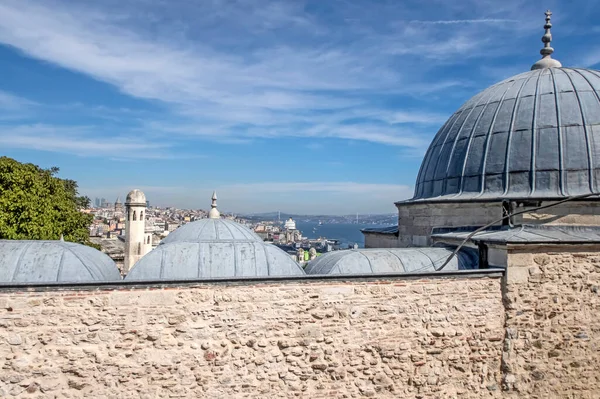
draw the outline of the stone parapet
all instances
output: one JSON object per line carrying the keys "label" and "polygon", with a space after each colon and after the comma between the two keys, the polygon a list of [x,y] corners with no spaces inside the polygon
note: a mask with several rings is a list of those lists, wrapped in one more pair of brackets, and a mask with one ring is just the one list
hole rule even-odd
{"label": "stone parapet", "polygon": [[600,295],[600,247],[575,247],[566,245],[561,247],[537,247],[509,248],[505,295],[506,313],[506,325],[504,351],[502,359],[503,385],[506,397],[555,398],[598,398],[600,391]]}
{"label": "stone parapet", "polygon": [[131,286],[37,289],[0,291],[0,364],[0,396],[55,397],[199,397],[222,398],[251,397],[293,397],[464,398],[501,397],[501,359],[504,324],[500,274],[459,274],[402,278],[379,277],[370,279],[308,280],[150,286]]}

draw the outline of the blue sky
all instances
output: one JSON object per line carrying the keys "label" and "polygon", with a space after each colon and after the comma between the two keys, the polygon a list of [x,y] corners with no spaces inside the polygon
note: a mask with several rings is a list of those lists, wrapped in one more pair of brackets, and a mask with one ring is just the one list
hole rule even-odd
{"label": "blue sky", "polygon": [[331,0],[299,1],[234,0],[99,0],[94,2],[5,0],[0,3],[0,153],[24,162],[60,167],[62,176],[78,180],[83,194],[113,199],[135,187],[142,189],[153,204],[207,209],[212,190],[218,190],[220,209],[233,212],[362,213],[395,213],[394,201],[410,198],[422,155],[440,126],[468,98],[495,82],[527,70],[539,57],[546,7],[552,10],[554,56],[566,66],[597,67],[600,61],[599,3],[592,1],[471,0],[467,1]]}

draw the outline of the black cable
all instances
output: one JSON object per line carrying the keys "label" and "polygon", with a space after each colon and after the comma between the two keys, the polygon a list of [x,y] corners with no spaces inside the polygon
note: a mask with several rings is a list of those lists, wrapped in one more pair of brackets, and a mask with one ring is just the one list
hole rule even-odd
{"label": "black cable", "polygon": [[473,231],[466,237],[446,260],[439,269],[436,269],[436,271],[441,271],[456,255],[465,244],[476,234],[490,227],[499,223],[508,218],[511,218],[518,215],[526,213],[531,212],[553,207],[574,200],[583,199],[591,196],[600,195],[600,193],[588,193],[579,195],[568,197],[564,199],[553,203],[532,208],[525,209],[514,213],[508,214]]}

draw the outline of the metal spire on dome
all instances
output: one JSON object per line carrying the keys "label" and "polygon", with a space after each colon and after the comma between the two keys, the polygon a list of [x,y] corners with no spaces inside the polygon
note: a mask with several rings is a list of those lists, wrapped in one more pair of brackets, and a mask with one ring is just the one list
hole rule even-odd
{"label": "metal spire on dome", "polygon": [[217,202],[216,204],[217,198],[216,191],[214,191],[212,197],[211,209],[209,212],[209,218],[212,219],[219,219],[220,217],[220,213],[217,208]]}
{"label": "metal spire on dome", "polygon": [[540,51],[541,56],[542,54],[542,59],[536,62],[531,68],[531,70],[542,69],[547,68],[558,67],[562,67],[562,64],[558,60],[552,59],[551,55],[554,51],[550,44],[552,40],[551,30],[552,26],[551,21],[552,12],[548,9],[545,13],[545,26],[544,24],[545,33],[542,37],[542,42],[544,43],[544,47]]}

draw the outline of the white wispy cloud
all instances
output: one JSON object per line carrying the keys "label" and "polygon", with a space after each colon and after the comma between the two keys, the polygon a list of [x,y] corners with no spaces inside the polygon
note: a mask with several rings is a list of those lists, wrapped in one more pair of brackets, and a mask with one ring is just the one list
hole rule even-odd
{"label": "white wispy cloud", "polygon": [[517,23],[520,21],[513,19],[487,18],[483,18],[481,19],[472,19],[450,20],[412,20],[407,22],[411,23],[429,25],[442,25],[465,24],[486,24],[509,23]]}
{"label": "white wispy cloud", "polygon": [[0,145],[6,148],[20,148],[65,153],[82,156],[137,158],[158,159],[168,158],[171,154],[167,151],[168,145],[146,141],[140,138],[136,139],[129,137],[107,136],[86,126],[57,126],[34,124],[36,125],[0,126]]}
{"label": "white wispy cloud", "polygon": [[[430,125],[444,121],[440,117],[428,118],[428,112],[390,112],[389,107],[370,102],[370,98],[384,94],[400,96],[423,95],[445,90],[465,83],[456,80],[432,79],[426,68],[396,62],[402,57],[458,59],[485,44],[478,31],[456,29],[447,33],[444,47],[431,39],[439,33],[417,23],[376,33],[374,24],[363,23],[344,26],[338,30],[306,11],[302,3],[242,2],[215,1],[214,5],[176,1],[171,3],[143,2],[132,4],[119,2],[77,3],[59,1],[7,0],[0,3],[0,42],[18,49],[29,56],[79,72],[115,86],[126,95],[163,102],[167,123],[187,136],[191,131],[208,139],[246,142],[250,137],[271,138],[286,136],[307,137],[317,135],[352,140],[363,140],[399,146],[423,146],[414,136],[413,129],[392,130],[394,123]],[[365,118],[377,121],[361,128],[347,127],[347,119]],[[150,117],[143,122],[153,125]]]}
{"label": "white wispy cloud", "polygon": [[27,99],[13,94],[5,91],[0,90],[0,110],[4,111],[8,111],[21,110],[28,107],[35,106],[36,103]]}

